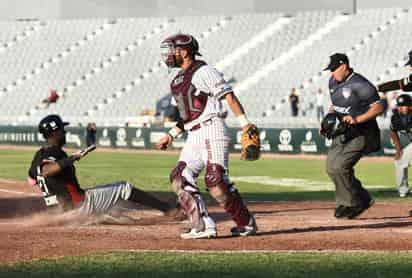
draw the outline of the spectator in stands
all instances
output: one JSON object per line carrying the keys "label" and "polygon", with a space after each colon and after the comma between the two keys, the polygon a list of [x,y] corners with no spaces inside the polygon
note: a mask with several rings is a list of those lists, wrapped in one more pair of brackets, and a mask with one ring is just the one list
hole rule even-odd
{"label": "spectator in stands", "polygon": [[325,95],[322,89],[320,87],[316,95],[316,103],[317,119],[321,122],[324,116],[324,101]]}
{"label": "spectator in stands", "polygon": [[55,103],[59,99],[59,95],[58,95],[56,90],[55,89],[51,89],[50,91],[50,95],[46,98],[42,100],[41,104],[41,108],[46,108],[48,107],[50,103]]}
{"label": "spectator in stands", "polygon": [[89,146],[95,144],[96,144],[96,137],[97,127],[95,123],[93,122],[88,124],[86,128],[86,142],[87,146]]}
{"label": "spectator in stands", "polygon": [[299,100],[298,93],[296,88],[292,88],[292,91],[289,97],[289,101],[291,106],[291,113],[293,117],[297,117],[298,116],[299,104]]}

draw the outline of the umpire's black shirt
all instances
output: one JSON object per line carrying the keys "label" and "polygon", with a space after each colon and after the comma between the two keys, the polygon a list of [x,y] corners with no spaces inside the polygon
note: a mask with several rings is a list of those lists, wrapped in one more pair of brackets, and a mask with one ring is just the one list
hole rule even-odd
{"label": "umpire's black shirt", "polygon": [[[339,82],[332,77],[329,79],[329,87],[332,105],[334,109],[338,114],[340,118],[341,118],[347,115],[354,117],[361,115],[368,111],[371,105],[380,102],[380,98],[374,85],[360,74],[351,71],[351,72],[343,81]],[[377,127],[376,118],[365,123],[360,124],[361,127]]]}
{"label": "umpire's black shirt", "polygon": [[[363,76],[352,71],[350,73],[345,79],[340,82],[331,77],[329,81],[329,87],[332,105],[340,120],[347,115],[354,117],[361,115],[368,111],[372,104],[380,102],[380,98],[374,85]],[[365,154],[379,149],[380,139],[379,128],[375,119],[372,119],[367,122],[357,124],[355,127],[359,134],[363,134],[367,137],[366,139]]]}
{"label": "umpire's black shirt", "polygon": [[[84,199],[84,191],[80,187],[76,175],[74,166],[64,168],[59,174],[46,178],[46,184],[51,194],[55,194],[65,210],[72,208]],[[29,176],[35,180],[37,177],[37,167],[43,165],[45,160],[49,160],[56,161],[67,158],[68,156],[61,148],[46,146],[36,152],[32,161],[29,171]]]}

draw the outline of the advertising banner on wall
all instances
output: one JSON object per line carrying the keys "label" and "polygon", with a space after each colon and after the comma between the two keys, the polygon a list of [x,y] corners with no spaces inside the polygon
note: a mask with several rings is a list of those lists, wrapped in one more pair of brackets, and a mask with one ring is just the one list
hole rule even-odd
{"label": "advertising banner on wall", "polygon": [[[325,154],[330,146],[332,141],[320,136],[317,129],[309,128],[290,129],[284,128],[280,129],[274,128],[262,128],[260,131],[262,153],[299,154]],[[97,129],[96,140],[97,147],[116,148],[145,149],[154,149],[156,144],[160,138],[166,134],[167,129],[159,128],[140,128],[118,127],[106,127]],[[0,126],[0,144],[33,145],[39,145],[44,144],[45,140],[35,127],[20,127]],[[80,148],[85,146],[86,142],[86,132],[85,128],[77,127],[68,127],[66,131],[67,141],[67,146],[75,148]],[[390,133],[388,129],[381,132],[381,150],[373,155],[392,155],[396,152],[394,146],[390,138]],[[240,142],[242,131],[239,129],[229,129],[231,139],[230,148],[231,152],[240,152],[241,146]],[[188,134],[185,133],[174,140],[171,149],[182,149]],[[401,141],[403,146],[408,145],[409,139],[405,136],[401,136]]]}

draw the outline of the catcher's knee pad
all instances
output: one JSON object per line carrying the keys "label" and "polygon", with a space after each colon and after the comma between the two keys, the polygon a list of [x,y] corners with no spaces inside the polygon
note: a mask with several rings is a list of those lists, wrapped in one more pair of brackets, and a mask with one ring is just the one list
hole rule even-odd
{"label": "catcher's knee pad", "polygon": [[229,193],[229,189],[231,186],[225,173],[225,169],[221,165],[217,164],[208,164],[207,167],[205,177],[205,183],[207,187],[209,192],[219,204],[224,204],[228,197]]}
{"label": "catcher's knee pad", "polygon": [[189,168],[188,168],[186,163],[181,161],[179,161],[177,165],[172,171],[170,175],[170,181],[172,184],[173,189],[177,194],[179,190],[184,188],[185,184],[190,183],[188,184],[193,185],[193,187],[197,187],[196,185],[196,181],[197,175]]}
{"label": "catcher's knee pad", "polygon": [[224,177],[226,172],[223,166],[218,164],[214,164],[208,163],[206,169],[205,179],[205,183],[208,188],[212,188],[221,184],[224,183]]}
{"label": "catcher's knee pad", "polygon": [[186,168],[187,164],[185,162],[181,161],[179,161],[176,166],[171,172],[169,178],[171,183],[175,180],[181,178],[183,171]]}

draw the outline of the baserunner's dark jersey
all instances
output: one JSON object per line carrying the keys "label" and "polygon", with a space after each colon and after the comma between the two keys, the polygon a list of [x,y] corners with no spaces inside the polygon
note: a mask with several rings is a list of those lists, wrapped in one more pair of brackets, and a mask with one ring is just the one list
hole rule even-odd
{"label": "baserunner's dark jersey", "polygon": [[[367,112],[372,105],[380,101],[380,98],[374,85],[364,77],[361,75],[352,71],[347,77],[346,79],[341,82],[336,81],[332,76],[329,81],[329,86],[331,101],[334,109],[341,118],[346,115],[350,115],[354,117],[358,116]],[[359,124],[360,127],[370,127],[377,128],[376,118],[365,123]]]}
{"label": "baserunner's dark jersey", "polygon": [[[59,174],[52,177],[46,177],[46,184],[51,194],[55,194],[65,210],[75,207],[76,205],[84,200],[84,191],[80,187],[76,175],[76,171],[74,166],[64,168]],[[60,147],[43,147],[37,151],[33,158],[29,172],[29,176],[35,180],[37,177],[37,166],[42,166],[45,160],[59,161],[60,160],[69,157]]]}

